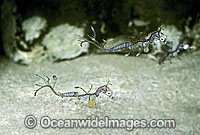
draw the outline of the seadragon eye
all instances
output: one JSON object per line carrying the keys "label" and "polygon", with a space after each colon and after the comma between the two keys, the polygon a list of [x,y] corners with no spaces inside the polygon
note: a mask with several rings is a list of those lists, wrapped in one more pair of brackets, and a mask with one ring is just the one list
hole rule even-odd
{"label": "seadragon eye", "polygon": [[164,37],[162,37],[159,39],[163,42],[165,40]]}
{"label": "seadragon eye", "polygon": [[112,96],[112,91],[107,91],[106,94],[108,96]]}
{"label": "seadragon eye", "polygon": [[57,80],[57,76],[55,75],[53,75],[53,80]]}
{"label": "seadragon eye", "polygon": [[144,49],[145,54],[146,53],[149,52],[149,48],[147,47],[145,48]]}
{"label": "seadragon eye", "polygon": [[164,35],[160,37],[160,41],[164,42],[166,40],[166,36]]}

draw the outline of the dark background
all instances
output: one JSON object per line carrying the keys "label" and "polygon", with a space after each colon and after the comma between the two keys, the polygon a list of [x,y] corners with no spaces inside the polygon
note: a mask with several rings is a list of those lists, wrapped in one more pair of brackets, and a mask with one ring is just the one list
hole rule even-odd
{"label": "dark background", "polygon": [[[102,23],[106,23],[106,34],[101,34],[100,38],[107,38],[112,37],[123,34],[134,34],[133,29],[139,29],[140,32],[146,28],[137,28],[133,27],[128,29],[128,22],[133,19],[137,19],[151,22],[149,28],[146,32],[154,30],[159,26],[163,24],[172,24],[176,26],[179,30],[183,30],[184,27],[188,18],[192,16],[192,20],[189,21],[189,26],[191,29],[199,17],[200,10],[199,6],[200,2],[199,0],[144,0],[137,0],[100,0],[45,0],[15,0],[17,11],[16,15],[21,21],[31,16],[38,14],[48,20],[48,28],[61,23],[66,22],[73,25],[80,26],[84,23],[89,27],[92,21],[96,21],[95,27],[100,27]],[[3,33],[1,31],[0,40],[0,54],[4,55],[2,37],[1,39]],[[1,0],[0,3],[2,6],[3,0]],[[98,34],[100,32],[96,29]]]}

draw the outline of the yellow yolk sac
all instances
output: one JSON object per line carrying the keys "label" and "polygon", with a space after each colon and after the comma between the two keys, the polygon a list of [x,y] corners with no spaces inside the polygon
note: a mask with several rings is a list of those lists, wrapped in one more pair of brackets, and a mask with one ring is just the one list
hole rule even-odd
{"label": "yellow yolk sac", "polygon": [[93,108],[96,104],[94,99],[89,99],[88,103],[88,107],[91,108]]}

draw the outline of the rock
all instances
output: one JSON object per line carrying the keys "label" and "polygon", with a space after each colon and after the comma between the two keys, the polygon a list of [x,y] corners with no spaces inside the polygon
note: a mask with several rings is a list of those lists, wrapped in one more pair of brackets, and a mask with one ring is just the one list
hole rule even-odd
{"label": "rock", "polygon": [[168,40],[173,42],[173,49],[177,48],[177,47],[180,43],[181,38],[183,37],[183,33],[177,29],[174,25],[166,25],[165,27],[164,25],[164,29],[163,33],[167,35],[167,38]]}
{"label": "rock", "polygon": [[[45,58],[41,55],[43,54],[49,58],[53,58],[55,60],[71,59],[76,57],[83,53],[88,51],[88,45],[84,45],[84,47],[80,48],[78,41],[78,36],[75,34],[82,36],[84,35],[84,28],[78,28],[67,23],[63,21],[60,25],[56,24],[52,26],[48,26],[48,20],[40,15],[36,15],[32,13],[25,18],[21,18],[17,11],[17,6],[14,0],[7,0],[9,1],[4,1],[1,7],[1,23],[3,46],[6,54],[9,58],[15,62],[23,64],[29,64],[35,59],[39,60]],[[47,49],[45,52],[45,48]]]}
{"label": "rock", "polygon": [[46,47],[47,51],[46,50],[47,55],[51,60],[52,58],[56,60],[57,59],[71,59],[76,57],[83,53],[88,51],[88,45],[85,44],[83,48],[79,46],[78,37],[77,35],[83,36],[84,34],[84,29],[82,28],[78,28],[74,26],[70,25],[66,23],[67,24],[63,24],[51,29],[49,33],[45,36],[42,42],[42,45]]}
{"label": "rock", "polygon": [[[29,64],[32,60],[34,58],[38,56],[42,53],[43,49],[36,43],[35,44],[31,44],[33,40],[34,39],[38,38],[40,35],[40,31],[45,25],[45,20],[43,20],[39,17],[34,17],[30,19],[26,19],[25,21],[21,23],[20,18],[17,13],[15,1],[11,0],[7,0],[9,1],[4,1],[1,8],[1,23],[2,33],[3,46],[6,54],[9,58],[15,62],[23,64]],[[21,24],[23,25],[23,29],[21,28]]]}
{"label": "rock", "polygon": [[39,38],[40,35],[42,30],[44,30],[47,24],[47,21],[45,19],[38,16],[34,16],[34,17],[29,18],[24,21],[23,20],[22,27],[23,32],[24,30],[25,36],[25,41],[30,42],[31,42],[35,39]]}
{"label": "rock", "polygon": [[16,6],[14,1],[12,0],[7,0],[2,3],[1,10],[1,21],[2,37],[3,44],[4,50],[7,56],[11,58],[12,59],[17,52],[16,53],[17,46],[17,42],[15,36],[15,35],[17,32],[16,16],[13,15],[16,13]]}
{"label": "rock", "polygon": [[[190,28],[187,26],[185,27],[186,35],[190,40],[191,44],[189,45],[192,46],[193,50],[197,50],[195,51],[199,50],[200,46],[200,19],[197,21],[196,22],[192,28]],[[184,39],[187,41],[188,41],[188,39]]]}
{"label": "rock", "polygon": [[192,38],[194,38],[193,45],[193,46],[197,46],[194,48],[199,49],[200,47],[200,19],[199,22],[194,25],[193,30],[193,35],[196,35]]}

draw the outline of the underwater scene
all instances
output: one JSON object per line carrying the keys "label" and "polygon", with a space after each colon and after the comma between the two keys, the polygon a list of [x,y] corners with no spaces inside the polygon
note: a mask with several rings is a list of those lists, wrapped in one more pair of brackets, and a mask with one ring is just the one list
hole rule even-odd
{"label": "underwater scene", "polygon": [[0,7],[0,120],[0,134],[11,135],[80,135],[193,135],[200,135],[200,19],[200,0],[117,0],[48,0],[0,0]]}

